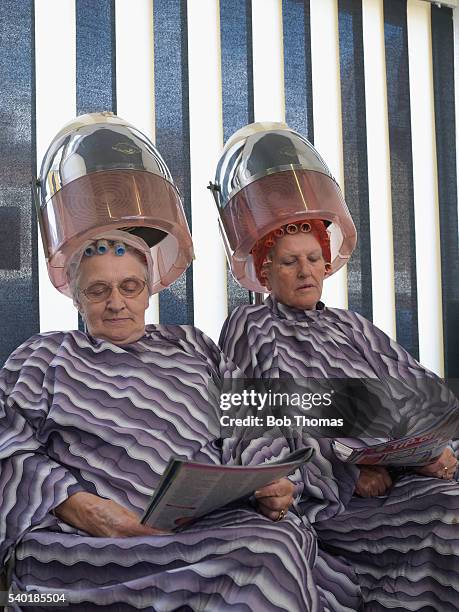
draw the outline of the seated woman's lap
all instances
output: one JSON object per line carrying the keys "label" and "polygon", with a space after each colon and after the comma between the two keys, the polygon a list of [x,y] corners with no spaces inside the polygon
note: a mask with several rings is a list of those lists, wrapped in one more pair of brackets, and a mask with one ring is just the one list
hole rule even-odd
{"label": "seated woman's lap", "polygon": [[274,523],[250,509],[217,511],[181,532],[172,535],[135,538],[101,538],[49,531],[34,531],[27,534],[17,548],[13,580],[14,586],[22,592],[26,588],[64,589],[74,601],[87,601],[108,606],[121,601],[148,609],[148,603],[154,601],[157,609],[171,610],[187,602],[193,602],[193,609],[237,609],[238,601],[244,610],[251,605],[263,605],[263,609],[319,610],[319,596],[316,590],[313,572],[317,552],[316,535],[291,514],[280,523]]}
{"label": "seated woman's lap", "polygon": [[[459,484],[456,480],[449,481],[413,475],[397,479],[386,496],[363,498],[354,496],[344,512],[331,519],[314,524],[322,541],[325,537],[328,543],[335,539],[355,551],[364,550],[364,541],[378,539],[378,533],[381,533],[381,538],[393,536],[394,541],[401,536],[400,549],[406,548],[402,537],[412,532],[417,533],[419,539],[424,534],[436,533],[440,539],[445,538],[451,533],[457,534],[459,518]],[[355,538],[358,532],[359,538]]]}
{"label": "seated woman's lap", "polygon": [[[334,518],[314,524],[321,544],[329,553],[342,555],[353,567],[358,575],[364,598],[367,603],[365,610],[380,609],[381,603],[386,603],[389,609],[421,610],[424,596],[426,609],[457,610],[459,591],[459,482],[412,475],[404,477],[396,481],[387,495],[373,498],[353,498],[344,512]],[[432,608],[432,602],[436,602],[437,608]]]}

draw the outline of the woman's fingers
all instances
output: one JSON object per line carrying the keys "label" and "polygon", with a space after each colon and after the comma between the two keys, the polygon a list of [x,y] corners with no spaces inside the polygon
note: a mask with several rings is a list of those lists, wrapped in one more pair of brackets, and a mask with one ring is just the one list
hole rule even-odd
{"label": "woman's fingers", "polygon": [[286,515],[287,514],[287,510],[281,511],[283,510],[275,511],[266,508],[262,506],[259,506],[259,512],[271,520],[275,522],[282,520]]}
{"label": "woman's fingers", "polygon": [[265,508],[268,510],[279,512],[283,509],[285,510],[289,508],[293,502],[293,498],[290,496],[284,496],[280,497],[268,497],[258,500],[258,508]]}
{"label": "woman's fingers", "polygon": [[390,487],[392,486],[392,479],[387,469],[383,468],[383,470],[381,474],[383,480],[384,490],[386,490]]}
{"label": "woman's fingers", "polygon": [[447,447],[435,461],[419,468],[415,471],[419,474],[426,476],[434,477],[449,480],[453,478],[457,468],[457,460],[451,448]]}
{"label": "woman's fingers", "polygon": [[294,499],[293,494],[296,487],[286,477],[270,484],[255,492],[255,497],[257,501],[258,510],[264,515],[274,521],[281,520],[285,515],[292,504]]}
{"label": "woman's fingers", "polygon": [[145,525],[141,525],[138,515],[115,502],[86,492],[78,492],[69,498],[55,509],[56,516],[65,522],[85,531],[93,536],[104,537],[125,537],[166,534],[167,532]]}
{"label": "woman's fingers", "polygon": [[286,478],[282,478],[260,489],[255,492],[255,497],[257,500],[268,497],[276,497],[293,496],[293,494],[295,487],[291,481]]}
{"label": "woman's fingers", "polygon": [[385,494],[387,490],[392,484],[392,480],[388,472],[384,467],[376,466],[360,466],[360,475],[356,487],[355,492],[358,496],[365,497],[371,497]]}
{"label": "woman's fingers", "polygon": [[113,537],[131,537],[149,535],[165,535],[172,532],[156,529],[152,527],[145,525],[139,523],[135,521],[127,522],[122,525],[121,529],[118,529],[116,534],[113,535]]}
{"label": "woman's fingers", "polygon": [[269,518],[274,521],[282,520],[286,515],[293,500],[294,499],[286,497],[288,498],[276,498],[274,502],[274,498],[266,498],[265,502],[258,502],[258,510],[265,516]]}
{"label": "woman's fingers", "polygon": [[265,508],[268,510],[276,511],[278,512],[283,509],[288,508],[291,504],[293,500],[289,497],[274,497],[270,498],[265,498],[261,501],[258,501],[258,508]]}

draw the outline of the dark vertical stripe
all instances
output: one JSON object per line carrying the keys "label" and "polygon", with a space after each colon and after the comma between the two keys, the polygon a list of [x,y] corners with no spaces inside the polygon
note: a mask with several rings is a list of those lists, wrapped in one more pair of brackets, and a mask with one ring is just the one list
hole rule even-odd
{"label": "dark vertical stripe", "polygon": [[[242,127],[254,121],[253,74],[252,17],[252,0],[220,0],[221,56],[223,126],[224,142],[228,140],[232,134]],[[241,287],[234,279],[227,265],[227,281],[228,311],[230,312],[239,305],[249,302],[249,292]]]}
{"label": "dark vertical stripe", "polygon": [[253,65],[251,0],[220,0],[221,55],[222,85],[222,102],[224,142],[226,142],[233,133],[245,125],[254,121],[253,92]]}
{"label": "dark vertical stripe", "polygon": [[116,54],[115,31],[115,11],[114,0],[76,0],[76,98],[77,114],[101,111],[111,111],[116,113]]}
{"label": "dark vertical stripe", "polygon": [[[187,37],[187,0],[154,0],[154,64],[156,131],[156,143],[167,164],[182,195],[186,214],[191,229],[190,145],[189,126],[188,42]],[[194,320],[193,305],[193,288],[192,265],[171,287],[159,293],[160,323],[192,324]],[[202,138],[205,138],[205,126],[203,126]]]}
{"label": "dark vertical stripe", "polygon": [[[76,0],[76,103],[77,115],[94,112],[109,111],[116,113],[116,51],[115,28],[115,5],[114,0]],[[78,325],[80,330],[84,330],[84,324],[82,318],[78,314]]]}
{"label": "dark vertical stripe", "polygon": [[432,46],[437,162],[439,206],[442,282],[443,328],[445,352],[445,377],[459,379],[459,263],[456,146],[455,138],[456,134],[454,78],[454,43],[453,16],[452,9],[432,7]]}
{"label": "dark vertical stripe", "polygon": [[35,108],[35,75],[34,2],[30,0],[3,0],[0,4],[0,152],[2,160],[0,167],[0,218],[3,245],[0,250],[0,332],[1,336],[0,359],[2,364],[13,349],[39,330],[39,314],[36,216],[33,208],[30,184],[32,177],[36,175]]}
{"label": "dark vertical stripe", "polygon": [[397,340],[417,359],[419,354],[418,341],[417,290],[416,273],[412,154],[407,27],[407,9],[406,0],[384,0],[384,27],[390,151],[391,185],[394,250],[396,323]]}
{"label": "dark vertical stripe", "polygon": [[343,148],[345,198],[358,232],[358,244],[347,267],[348,275],[348,300],[349,308],[372,320],[372,290],[368,175],[364,63],[362,9],[361,0],[339,0],[339,31]]}
{"label": "dark vertical stripe", "polygon": [[314,141],[313,110],[311,49],[310,10],[310,0],[282,0],[283,30],[285,102],[286,121],[289,126],[303,135],[312,142]]}

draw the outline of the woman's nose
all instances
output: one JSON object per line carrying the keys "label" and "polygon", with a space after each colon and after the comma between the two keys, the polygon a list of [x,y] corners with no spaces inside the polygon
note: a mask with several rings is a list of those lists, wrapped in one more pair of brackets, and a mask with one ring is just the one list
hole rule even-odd
{"label": "woman's nose", "polygon": [[309,275],[311,271],[311,267],[309,262],[306,260],[299,260],[298,263],[298,276],[302,278]]}
{"label": "woman's nose", "polygon": [[114,310],[120,310],[125,307],[124,299],[119,290],[118,286],[113,286],[112,291],[107,301],[107,307]]}

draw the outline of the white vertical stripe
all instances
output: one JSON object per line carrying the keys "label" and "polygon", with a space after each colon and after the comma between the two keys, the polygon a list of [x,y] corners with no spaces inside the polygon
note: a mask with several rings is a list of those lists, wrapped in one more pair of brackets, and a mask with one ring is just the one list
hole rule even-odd
{"label": "white vertical stripe", "polygon": [[[116,0],[115,9],[116,39],[116,84],[117,114],[145,133],[154,143],[155,139],[154,73],[153,9],[152,0]],[[159,321],[158,295],[154,295],[150,301],[150,306],[146,314],[146,323],[155,323]]]}
{"label": "white vertical stripe", "polygon": [[383,0],[363,0],[363,27],[367,140],[369,195],[373,313],[373,323],[394,339],[396,334],[392,217],[390,154],[387,97],[383,5]]}
{"label": "white vertical stripe", "polygon": [[[35,0],[35,41],[36,63],[36,114],[37,136],[37,163],[39,172],[43,156],[51,140],[61,128],[75,117],[76,111],[76,39],[75,0]],[[40,331],[75,329],[78,323],[77,313],[70,299],[58,293],[49,280],[41,242],[39,246],[39,281]]]}
{"label": "white vertical stripe", "polygon": [[256,122],[271,121],[285,121],[285,115],[284,76],[282,8],[281,0],[252,0],[252,29],[253,51],[253,78],[254,100],[254,117]]}
{"label": "white vertical stripe", "polygon": [[193,268],[194,304],[194,319],[195,325],[217,341],[223,321],[227,315],[226,274],[226,267],[224,254],[217,227],[217,214],[210,193],[206,193],[206,185],[213,178],[216,166],[223,144],[221,93],[220,41],[219,1],[214,0],[201,0],[197,2],[188,2],[189,101],[190,119],[191,192],[193,239],[196,259]]}
{"label": "white vertical stripe", "polygon": [[[324,159],[338,183],[344,189],[343,147],[342,130],[339,45],[338,12],[337,0],[311,0],[310,4],[311,16],[311,51],[312,73],[314,140],[314,144]],[[347,278],[346,269],[342,269],[324,282],[323,299],[328,306],[347,308]]]}
{"label": "white vertical stripe", "polygon": [[431,6],[419,0],[408,0],[407,11],[409,68],[412,144],[415,221],[419,342],[420,361],[427,367],[442,376],[444,367],[443,356],[443,338],[441,296],[441,267],[439,224],[437,172],[432,57],[431,30]]}
{"label": "white vertical stripe", "polygon": [[253,76],[254,122],[285,122],[285,116],[283,36],[282,0],[252,0],[252,54]]}

